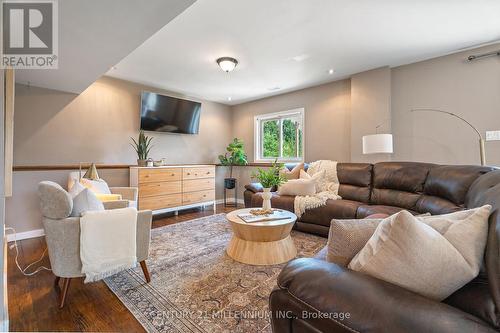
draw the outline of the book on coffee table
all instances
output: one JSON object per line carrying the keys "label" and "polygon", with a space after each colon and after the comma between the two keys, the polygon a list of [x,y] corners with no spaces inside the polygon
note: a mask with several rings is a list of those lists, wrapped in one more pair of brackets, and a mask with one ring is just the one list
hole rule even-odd
{"label": "book on coffee table", "polygon": [[264,222],[282,220],[291,218],[290,215],[284,212],[280,211],[275,211],[271,214],[261,215],[255,215],[250,213],[242,214],[238,214],[237,216],[245,222],[247,223]]}

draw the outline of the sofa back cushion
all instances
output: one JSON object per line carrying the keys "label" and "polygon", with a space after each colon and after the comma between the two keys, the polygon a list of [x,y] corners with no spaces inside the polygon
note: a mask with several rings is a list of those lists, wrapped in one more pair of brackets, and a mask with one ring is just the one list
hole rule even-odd
{"label": "sofa back cushion", "polygon": [[413,162],[384,162],[373,165],[373,189],[371,199],[371,204],[394,206],[400,207],[411,210],[415,210],[416,204],[422,193],[427,176],[430,170],[435,166],[434,164]]}
{"label": "sofa back cushion", "polygon": [[437,166],[431,169],[424,185],[423,192],[416,205],[415,210],[419,212],[429,212],[433,214],[442,214],[463,209],[466,196],[472,183],[480,176],[494,169],[492,167],[460,165],[456,166],[450,165],[443,165]]}
{"label": "sofa back cushion", "polygon": [[344,199],[368,203],[370,199],[370,194],[372,179],[372,165],[367,163],[337,163],[337,174],[340,185],[339,190],[339,195]]}

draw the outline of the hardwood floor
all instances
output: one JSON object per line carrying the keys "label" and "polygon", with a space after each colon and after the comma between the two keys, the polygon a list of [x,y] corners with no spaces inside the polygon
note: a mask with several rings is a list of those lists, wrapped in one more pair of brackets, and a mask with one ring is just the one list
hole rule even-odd
{"label": "hardwood floor", "polygon": [[[61,309],[58,308],[59,293],[54,286],[54,275],[49,271],[43,271],[31,277],[24,276],[17,268],[15,262],[15,249],[8,250],[8,303],[9,307],[10,331],[91,331],[114,332],[145,332],[140,324],[114,294],[107,287],[103,281],[84,285],[83,279],[74,279],[69,289],[65,307]],[[25,267],[41,257],[46,246],[44,237],[18,241],[19,255],[18,260],[21,267]],[[153,228],[156,228],[215,214],[212,209],[194,209],[184,211],[177,216],[170,214],[153,219]],[[226,213],[236,209],[217,205],[217,213]],[[50,268],[47,254],[42,262],[33,266],[43,265]]]}

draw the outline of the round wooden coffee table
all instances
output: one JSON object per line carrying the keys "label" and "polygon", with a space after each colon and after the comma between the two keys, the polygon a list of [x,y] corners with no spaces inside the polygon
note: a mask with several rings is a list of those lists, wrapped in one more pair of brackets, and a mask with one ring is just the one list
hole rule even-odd
{"label": "round wooden coffee table", "polygon": [[225,216],[231,225],[233,232],[233,236],[228,246],[226,251],[229,256],[235,260],[246,264],[259,265],[271,265],[286,262],[296,257],[297,250],[290,236],[290,232],[297,218],[295,214],[287,211],[283,211],[284,215],[289,218],[283,220],[249,223],[245,222],[236,215],[242,214],[248,214],[251,209],[240,209],[229,213]]}

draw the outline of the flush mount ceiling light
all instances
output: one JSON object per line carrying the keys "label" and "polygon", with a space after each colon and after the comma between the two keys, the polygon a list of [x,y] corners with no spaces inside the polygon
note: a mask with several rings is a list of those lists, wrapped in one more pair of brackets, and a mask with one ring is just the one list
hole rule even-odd
{"label": "flush mount ceiling light", "polygon": [[230,72],[235,69],[235,68],[238,63],[239,62],[235,59],[231,57],[221,57],[216,60],[217,63],[223,71],[228,72]]}

